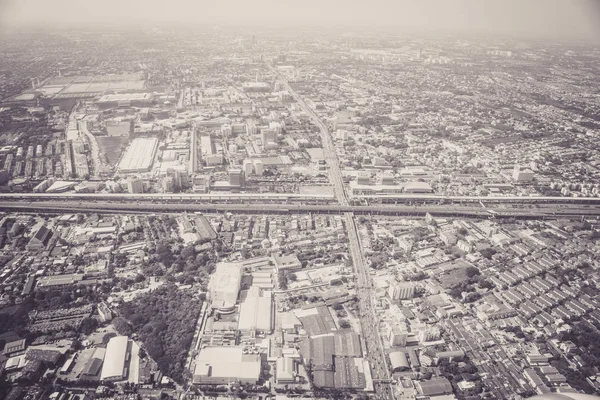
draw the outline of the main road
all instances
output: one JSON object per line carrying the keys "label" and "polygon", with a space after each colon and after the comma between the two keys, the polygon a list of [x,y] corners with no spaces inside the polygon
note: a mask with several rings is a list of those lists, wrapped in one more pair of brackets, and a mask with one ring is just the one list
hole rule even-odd
{"label": "main road", "polygon": [[321,137],[322,146],[325,153],[325,158],[328,168],[330,182],[333,184],[335,196],[341,205],[348,205],[348,199],[344,189],[343,181],[343,177],[339,166],[339,162],[331,136],[327,127],[316,113],[309,107],[301,96],[290,86],[288,82],[271,64],[267,63],[268,68],[280,79],[290,94],[300,106],[304,112],[308,115],[314,124],[319,128]]}
{"label": "main road", "polygon": [[[344,219],[349,241],[349,249],[355,273],[359,296],[359,303],[361,310],[360,320],[363,337],[367,347],[367,358],[372,368],[372,374],[376,396],[381,399],[388,400],[395,400],[394,389],[388,381],[390,377],[390,372],[387,366],[386,356],[378,330],[378,318],[373,307],[373,298],[372,287],[365,260],[353,211],[344,212]],[[289,92],[303,110],[320,129],[322,146],[325,152],[325,158],[328,166],[329,180],[333,184],[335,196],[341,207],[348,207],[349,203],[344,187],[343,178],[338,159],[329,130],[316,113],[308,106],[304,100],[271,65],[267,64],[270,69],[275,73],[284,84]]]}

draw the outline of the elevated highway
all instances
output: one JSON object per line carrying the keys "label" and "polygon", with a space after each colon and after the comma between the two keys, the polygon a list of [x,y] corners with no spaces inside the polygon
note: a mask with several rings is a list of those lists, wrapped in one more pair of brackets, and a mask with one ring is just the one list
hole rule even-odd
{"label": "elevated highway", "polygon": [[[225,203],[237,204],[256,203],[260,204],[271,203],[285,204],[290,203],[333,204],[337,203],[336,198],[333,194],[266,193],[212,193],[206,194],[184,193],[145,193],[139,194],[119,193],[20,193],[0,193],[0,201],[46,201],[50,200],[67,201],[77,200],[124,202],[152,201],[156,202]],[[494,209],[499,205],[529,205],[600,206],[600,198],[594,197],[554,197],[532,196],[528,197],[512,196],[449,196],[405,193],[392,196],[380,195],[352,197],[349,202],[341,202],[342,205],[357,204],[391,206],[400,204],[409,205],[470,205],[483,209],[489,208]]]}
{"label": "elevated highway", "polygon": [[0,210],[32,211],[65,213],[74,212],[91,212],[114,213],[137,212],[168,213],[186,212],[268,214],[306,213],[335,214],[352,213],[356,215],[423,216],[429,213],[434,216],[476,218],[513,218],[524,219],[574,217],[596,218],[600,216],[600,204],[499,204],[492,208],[482,208],[479,204],[467,203],[437,204],[415,202],[411,204],[400,203],[396,204],[346,205],[333,203],[289,202],[246,202],[242,201],[212,202],[197,200],[193,201],[168,197],[160,198],[139,198],[135,199],[109,198],[103,195],[97,196],[90,195],[79,197],[46,195],[9,197],[0,194]]}

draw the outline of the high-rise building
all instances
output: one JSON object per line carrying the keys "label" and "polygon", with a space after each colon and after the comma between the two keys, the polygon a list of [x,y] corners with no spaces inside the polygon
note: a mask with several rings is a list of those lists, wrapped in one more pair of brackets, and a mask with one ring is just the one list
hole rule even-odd
{"label": "high-rise building", "polygon": [[347,140],[349,136],[349,132],[346,130],[342,129],[338,129],[336,133],[337,139],[343,140]]}
{"label": "high-rise building", "polygon": [[388,292],[389,297],[393,300],[398,300],[409,299],[413,297],[415,289],[414,285],[410,282],[391,282],[389,287]]}
{"label": "high-rise building", "polygon": [[251,122],[247,122],[249,123],[246,123],[246,133],[250,135],[255,135],[257,132],[257,128],[255,124]]}
{"label": "high-rise building", "polygon": [[405,346],[407,342],[408,334],[405,325],[402,325],[394,323],[388,323],[388,339],[390,346]]}
{"label": "high-rise building", "polygon": [[168,168],[167,171],[167,176],[173,177],[173,191],[179,191],[185,189],[189,186],[189,179],[186,171],[184,171],[172,168]]}
{"label": "high-rise building", "polygon": [[10,179],[10,175],[8,170],[4,169],[0,170],[0,185],[6,185]]}
{"label": "high-rise building", "polygon": [[388,170],[387,170],[383,172],[381,179],[381,184],[384,185],[394,185],[394,176],[392,172]]}
{"label": "high-rise building", "polygon": [[274,147],[276,146],[277,138],[277,133],[274,129],[268,128],[262,130],[262,137],[263,147],[266,148],[270,147]]}
{"label": "high-rise building", "polygon": [[264,166],[262,161],[258,159],[256,160],[254,160],[254,168],[256,175],[262,176],[264,171]]}
{"label": "high-rise building", "polygon": [[205,175],[195,175],[192,179],[192,188],[193,192],[198,193],[206,193],[209,191],[210,185],[210,177]]}
{"label": "high-rise building", "polygon": [[244,171],[241,169],[238,168],[234,169],[230,169],[229,172],[229,182],[230,186],[236,187],[240,187],[244,186]]}
{"label": "high-rise building", "polygon": [[293,98],[289,92],[287,91],[280,91],[278,94],[280,101],[285,102],[291,101]]}
{"label": "high-rise building", "polygon": [[534,173],[531,169],[527,168],[523,168],[519,165],[515,165],[513,171],[513,179],[517,182],[527,182],[533,180],[535,174]]}
{"label": "high-rise building", "polygon": [[221,126],[221,131],[223,138],[227,140],[228,139],[231,137],[232,133],[232,126],[229,124],[225,124]]}
{"label": "high-rise building", "polygon": [[143,181],[141,179],[133,177],[129,177],[127,183],[127,185],[129,193],[143,193],[144,191]]}
{"label": "high-rise building", "polygon": [[282,132],[282,126],[280,122],[272,121],[274,122],[270,122],[269,127],[271,129],[275,131],[277,135],[281,134]]}
{"label": "high-rise building", "polygon": [[440,339],[441,335],[440,328],[427,326],[426,328],[419,332],[418,336],[419,340],[419,341],[424,342],[434,341]]}
{"label": "high-rise building", "polygon": [[174,178],[171,176],[166,176],[161,179],[161,188],[164,193],[172,193],[174,190]]}
{"label": "high-rise building", "polygon": [[370,185],[371,181],[370,180],[370,173],[366,171],[360,171],[357,175],[357,184],[362,185]]}
{"label": "high-rise building", "polygon": [[245,159],[243,163],[243,170],[246,176],[252,175],[254,172],[254,166],[253,161],[249,159]]}

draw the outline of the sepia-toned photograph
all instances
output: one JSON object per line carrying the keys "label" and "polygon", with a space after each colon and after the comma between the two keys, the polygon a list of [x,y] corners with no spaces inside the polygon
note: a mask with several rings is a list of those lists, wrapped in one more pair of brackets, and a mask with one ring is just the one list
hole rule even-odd
{"label": "sepia-toned photograph", "polygon": [[0,400],[593,400],[600,397],[600,0],[0,0]]}

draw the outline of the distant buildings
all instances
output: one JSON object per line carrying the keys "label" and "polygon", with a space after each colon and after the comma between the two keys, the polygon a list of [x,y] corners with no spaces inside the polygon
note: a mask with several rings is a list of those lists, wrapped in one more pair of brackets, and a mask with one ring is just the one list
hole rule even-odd
{"label": "distant buildings", "polygon": [[420,395],[429,397],[434,396],[439,396],[453,393],[452,383],[445,378],[441,377],[437,377],[423,382],[417,382],[416,387]]}
{"label": "distant buildings", "polygon": [[404,192],[409,193],[431,193],[434,191],[429,183],[425,182],[413,181],[415,182],[407,182],[404,186]]}
{"label": "distant buildings", "polygon": [[216,154],[214,151],[214,145],[211,137],[206,135],[200,137],[200,149],[202,160],[208,166],[212,166],[219,165],[223,163],[223,154]]}
{"label": "distant buildings", "polygon": [[257,128],[255,124],[251,122],[247,122],[249,123],[246,123],[246,133],[249,135],[255,135],[257,132]]}
{"label": "distant buildings", "polygon": [[262,176],[264,171],[264,166],[262,161],[258,159],[254,160],[253,159],[254,168],[255,175]]}
{"label": "distant buildings", "polygon": [[154,95],[150,93],[123,93],[119,94],[113,94],[105,95],[99,98],[96,102],[100,108],[129,107],[133,106],[138,107],[147,107],[153,103],[154,99]]}
{"label": "distant buildings", "polygon": [[302,268],[302,264],[299,260],[297,256],[293,254],[288,255],[283,255],[279,256],[277,255],[273,255],[273,259],[277,271],[287,271],[292,272],[298,270]]}
{"label": "distant buildings", "polygon": [[249,93],[256,92],[260,93],[261,92],[269,92],[272,90],[269,84],[262,82],[247,82],[243,84],[243,91]]}

